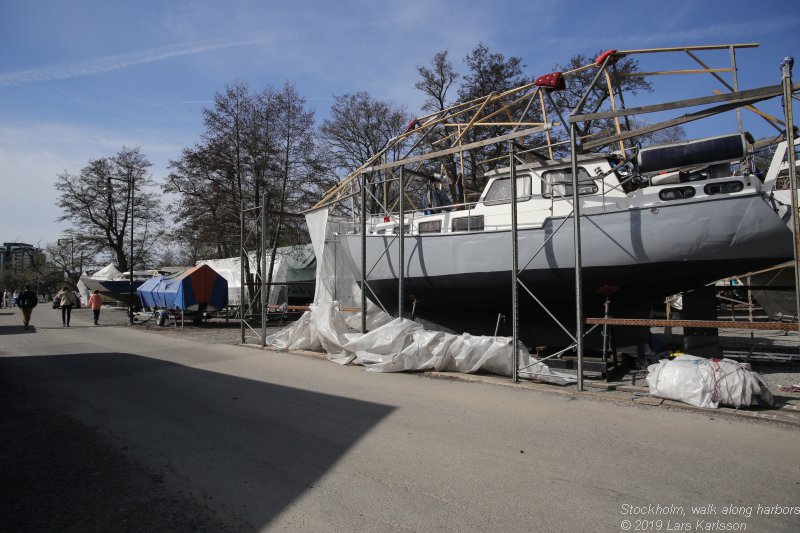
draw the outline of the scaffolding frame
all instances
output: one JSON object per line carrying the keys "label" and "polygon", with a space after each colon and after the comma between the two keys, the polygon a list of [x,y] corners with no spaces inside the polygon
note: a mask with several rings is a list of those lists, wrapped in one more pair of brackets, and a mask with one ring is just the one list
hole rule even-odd
{"label": "scaffolding frame", "polygon": [[[266,245],[267,225],[266,216],[267,194],[263,193],[261,206],[246,208],[243,199],[240,205],[240,298],[239,309],[241,344],[249,344],[248,339],[256,339],[261,347],[266,347],[267,280],[265,275],[266,269]],[[245,306],[245,287],[250,286],[250,254],[247,246],[255,242],[255,253],[257,268],[254,278],[252,293],[253,297],[248,299]],[[260,332],[256,330],[256,324],[247,317],[256,316],[255,310],[259,312],[261,322]],[[250,226],[246,225],[247,215],[254,216]]]}
{"label": "scaffolding frame", "polygon": [[[464,167],[464,152],[494,144],[509,143],[508,156],[511,175],[512,293],[512,337],[514,347],[518,346],[518,285],[547,311],[545,307],[519,278],[516,168],[520,155],[543,150],[552,159],[554,146],[565,143],[554,143],[549,132],[561,125],[568,132],[572,177],[571,211],[561,224],[572,217],[575,279],[575,335],[569,334],[574,343],[558,353],[575,349],[578,363],[578,390],[583,391],[584,336],[603,322],[594,322],[589,332],[584,330],[579,188],[578,183],[578,155],[587,150],[617,144],[623,155],[632,149],[624,143],[638,136],[717,115],[732,110],[736,112],[738,131],[743,132],[741,108],[755,113],[784,135],[793,147],[791,100],[800,87],[791,83],[791,65],[784,71],[782,84],[741,91],[739,85],[736,49],[757,47],[757,43],[716,45],[607,51],[596,61],[562,73],[566,77],[591,69],[596,69],[594,78],[566,119],[550,94],[551,89],[531,83],[499,93],[493,93],[413,120],[401,134],[391,140],[379,151],[328,191],[310,211],[351,201],[353,217],[361,235],[361,331],[366,334],[366,301],[371,269],[367,263],[367,219],[381,214],[398,223],[399,254],[398,315],[404,316],[404,302],[406,201],[406,188],[411,180],[428,177],[418,169],[424,162],[457,154],[461,167],[462,203],[454,206],[468,208]],[[619,76],[615,69],[616,61],[625,56],[676,52],[685,54],[702,68],[638,73],[632,75],[640,76],[685,75],[705,74],[714,77],[729,92],[713,91],[713,95],[632,108],[626,107],[622,92],[613,86],[610,70]],[[683,109],[698,106],[711,106],[692,113],[633,129],[628,121],[629,116]],[[577,124],[598,119],[614,119],[614,134],[578,136]],[[753,104],[782,95],[785,103],[785,122],[758,110]],[[605,83],[611,110],[600,110],[602,99],[592,112],[584,113],[583,108],[592,92],[601,82]],[[486,126],[511,126],[511,132],[467,143],[462,142],[469,131]],[[711,67],[699,57],[698,52],[728,50],[730,63],[729,67]],[[420,146],[438,128],[445,128],[445,132],[433,145],[445,147],[426,153],[416,153]],[[794,150],[789,150],[793,213],[797,214]],[[796,283],[800,288],[800,270],[797,265],[800,229],[795,215],[795,263]],[[544,143],[520,147],[518,141],[544,133]],[[394,203],[389,203],[388,192],[392,182],[399,182],[399,195]],[[545,99],[562,121],[548,122]],[[537,100],[542,121],[527,119]],[[518,354],[514,349],[512,381],[518,381]],[[370,185],[383,184],[383,201],[371,192]],[[367,214],[367,194],[381,210]],[[405,151],[399,158],[389,160],[390,149]],[[721,77],[724,73],[732,75],[732,84]],[[357,210],[354,199],[360,196],[360,205]],[[399,203],[399,214],[391,211]],[[492,121],[503,114],[503,121]],[[457,122],[458,117],[466,118],[466,122]],[[800,293],[796,304],[800,312]],[[626,122],[627,130],[623,129],[621,119]]]}

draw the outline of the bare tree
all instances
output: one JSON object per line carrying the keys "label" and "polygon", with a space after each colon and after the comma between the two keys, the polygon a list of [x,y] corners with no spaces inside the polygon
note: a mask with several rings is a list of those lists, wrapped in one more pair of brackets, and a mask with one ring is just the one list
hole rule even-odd
{"label": "bare tree", "polygon": [[[147,262],[153,244],[164,231],[164,223],[158,196],[148,190],[154,184],[147,171],[151,164],[138,147],[132,148],[123,147],[115,156],[90,161],[77,176],[65,172],[57,176],[55,186],[60,195],[56,204],[62,212],[57,221],[72,223],[72,234],[79,245],[100,255],[111,255],[120,270],[127,270],[131,263],[143,265]],[[130,257],[130,230],[133,215],[134,247],[133,257]]]}
{"label": "bare tree", "polygon": [[[566,89],[552,92],[553,100],[562,111],[567,113],[576,107],[583,95],[588,94],[583,107],[584,113],[596,112],[609,103],[610,95],[607,83],[598,83],[590,89],[590,84],[596,73],[594,69],[578,70],[579,68],[592,62],[591,58],[582,54],[576,54],[567,63],[554,65],[554,71],[578,71],[565,78],[566,82]],[[625,56],[618,59],[608,67],[612,86],[616,92],[621,92],[628,96],[634,96],[642,92],[652,92],[652,84],[643,77],[631,75],[640,72],[638,60],[630,56]],[[646,144],[673,142],[685,137],[685,130],[679,126],[633,138],[628,142],[632,144],[638,143]],[[582,137],[592,135],[610,135],[616,133],[614,119],[602,119],[576,123],[577,134]],[[643,123],[634,117],[623,117],[622,126],[627,130],[635,129]],[[568,135],[566,127],[553,131],[554,141],[567,141]],[[550,116],[554,116],[554,110],[548,106]],[[566,149],[561,148],[556,151],[563,155]]]}
{"label": "bare tree", "polygon": [[184,149],[180,160],[170,162],[171,171],[163,188],[165,192],[175,194],[177,200],[168,207],[176,226],[170,236],[185,251],[186,259],[192,262],[204,258],[230,257],[238,254],[239,240],[239,204],[237,190],[236,171],[229,157],[219,153],[224,145],[214,143]]}
{"label": "bare tree", "polygon": [[452,64],[449,60],[447,51],[440,51],[434,55],[430,67],[416,66],[421,79],[414,86],[428,96],[427,100],[423,103],[422,110],[428,112],[434,112],[441,111],[449,107],[448,98],[448,91],[459,77]]}
{"label": "bare tree", "polygon": [[[333,167],[341,173],[345,174],[359,167],[389,144],[390,140],[402,133],[410,119],[404,108],[372,98],[368,93],[361,92],[334,97],[334,103],[331,109],[331,118],[324,120],[320,130],[323,143],[331,155]],[[375,211],[381,184],[373,182],[370,187],[369,211]],[[386,153],[387,160],[397,159],[401,153],[402,145],[392,145]]]}
{"label": "bare tree", "polygon": [[[314,113],[305,109],[306,100],[298,94],[294,86],[287,83],[279,93],[274,93],[270,100],[271,114],[274,118],[276,149],[277,147],[274,184],[280,186],[273,189],[272,200],[273,209],[276,215],[273,219],[274,230],[272,240],[272,250],[267,278],[268,284],[272,282],[277,251],[286,223],[286,210],[288,205],[292,204],[297,207],[297,203],[291,201],[302,198],[308,193],[320,192],[317,182],[316,173],[320,167],[315,146]],[[294,244],[293,240],[288,240],[283,244]]]}

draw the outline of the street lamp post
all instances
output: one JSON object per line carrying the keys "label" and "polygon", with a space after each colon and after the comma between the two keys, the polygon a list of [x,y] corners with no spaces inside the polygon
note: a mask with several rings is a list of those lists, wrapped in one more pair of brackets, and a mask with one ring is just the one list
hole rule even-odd
{"label": "street lamp post", "polygon": [[[129,276],[129,306],[128,310],[129,324],[133,326],[134,320],[134,313],[133,309],[134,301],[134,272],[133,268],[134,256],[134,195],[135,177],[132,173],[127,180],[128,186],[128,196],[127,200],[130,211],[130,253]],[[107,178],[107,188],[110,196],[113,189],[111,182],[113,178],[109,175]]]}

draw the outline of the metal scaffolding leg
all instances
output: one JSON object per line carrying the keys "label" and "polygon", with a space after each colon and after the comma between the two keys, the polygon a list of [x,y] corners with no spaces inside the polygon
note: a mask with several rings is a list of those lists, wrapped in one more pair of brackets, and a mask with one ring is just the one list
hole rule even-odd
{"label": "metal scaffolding leg", "polygon": [[576,332],[575,336],[577,356],[577,388],[579,392],[583,390],[583,370],[584,324],[582,275],[580,220],[580,208],[577,153],[576,126],[571,123],[570,130],[570,140],[571,162],[574,223],[575,282],[576,314]]}
{"label": "metal scaffolding leg", "polygon": [[510,162],[511,208],[512,261],[511,272],[512,286],[512,382],[518,382],[518,359],[519,355],[518,350],[518,292],[517,288],[518,282],[518,249],[517,198],[517,186],[515,152],[514,144],[511,140],[509,144]]}
{"label": "metal scaffolding leg", "polygon": [[361,192],[361,250],[362,254],[361,261],[361,333],[364,334],[367,332],[367,315],[366,290],[367,292],[366,281],[367,256],[366,249],[367,244],[366,233],[367,226],[366,221],[367,216],[366,209],[366,199],[367,179],[366,174],[362,175]]}
{"label": "metal scaffolding leg", "polygon": [[239,309],[241,337],[241,343],[245,345],[245,307],[244,303],[245,285],[245,266],[246,255],[244,247],[245,223],[245,212],[244,199],[242,196],[240,210],[240,304]]}
{"label": "metal scaffolding leg", "polygon": [[267,279],[266,275],[267,267],[266,257],[267,242],[266,238],[267,232],[266,209],[267,197],[266,192],[263,196],[261,211],[261,227],[262,231],[261,246],[261,257],[262,261],[261,276],[261,346],[266,348],[266,335],[267,313],[268,298],[267,287]]}
{"label": "metal scaffolding leg", "polygon": [[404,242],[405,226],[404,222],[405,214],[405,206],[404,202],[405,190],[405,167],[401,166],[399,170],[399,187],[400,191],[399,202],[399,247],[398,270],[398,318],[404,318],[404,289],[405,267],[405,255]]}
{"label": "metal scaffolding leg", "polygon": [[798,215],[796,161],[795,152],[792,101],[792,70],[794,61],[792,57],[785,57],[781,64],[784,107],[786,126],[786,133],[788,168],[790,181],[791,203],[792,207],[794,260],[796,316],[800,317],[800,264],[798,263],[800,246],[798,242],[800,238],[800,221]]}

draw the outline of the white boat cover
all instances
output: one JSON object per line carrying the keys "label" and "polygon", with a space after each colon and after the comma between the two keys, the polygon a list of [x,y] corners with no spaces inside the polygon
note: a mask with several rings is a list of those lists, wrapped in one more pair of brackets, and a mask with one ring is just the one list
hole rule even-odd
{"label": "white boat cover", "polygon": [[119,278],[123,273],[117,269],[113,263],[109,263],[108,265],[97,271],[91,275],[91,279],[104,280],[113,280]]}
{"label": "white boat cover", "polygon": [[[222,259],[202,260],[196,262],[196,266],[205,264],[210,267],[228,282],[228,305],[233,306],[239,306],[241,298],[241,261],[240,256]],[[284,257],[277,253],[273,271],[273,283],[281,283],[286,281],[286,262]],[[275,286],[270,292],[269,305],[280,305],[287,302],[287,291],[285,286]],[[257,272],[257,261],[255,253],[251,253],[249,257],[250,271],[252,275]],[[271,255],[268,254],[265,259],[267,273]],[[244,295],[247,299],[247,290]]]}
{"label": "white boat cover", "polygon": [[772,405],[773,401],[768,387],[761,376],[752,371],[749,363],[741,363],[730,359],[714,360],[681,353],[673,360],[662,360],[655,364],[649,366],[647,380],[651,395],[662,398],[680,401],[697,407],[716,408],[720,405],[738,408],[756,405]]}
{"label": "white boat cover", "polygon": [[79,295],[80,300],[82,306],[88,306],[90,296],[91,292],[87,287],[83,281],[83,276],[89,277],[86,272],[82,272],[81,276],[76,284],[76,290]]}
{"label": "white boat cover", "polygon": [[[472,336],[468,334],[456,335],[438,331],[427,331],[419,323],[406,319],[391,319],[377,309],[368,309],[368,323],[384,323],[366,334],[354,333],[345,320],[336,302],[322,302],[315,305],[298,320],[279,332],[266,338],[267,345],[275,349],[325,351],[329,360],[341,364],[360,364],[374,372],[394,372],[432,370],[470,373],[485,372],[506,376],[512,375],[512,339],[507,337]],[[519,349],[520,376],[563,385],[575,383],[575,376],[553,372],[543,363],[531,358],[527,350]]]}

